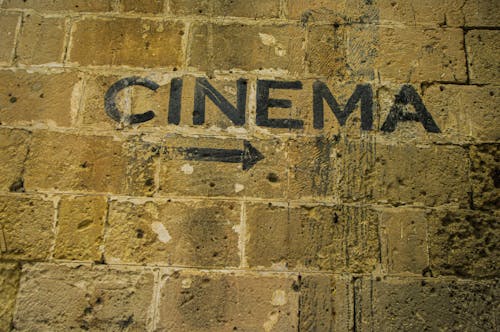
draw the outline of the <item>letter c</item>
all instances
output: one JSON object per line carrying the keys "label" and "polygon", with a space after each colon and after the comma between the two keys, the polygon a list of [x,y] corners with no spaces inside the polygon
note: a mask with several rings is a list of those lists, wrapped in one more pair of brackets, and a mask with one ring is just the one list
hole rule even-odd
{"label": "letter c", "polygon": [[134,76],[132,77],[124,78],[114,83],[108,90],[105,95],[105,102],[104,100],[106,114],[117,122],[122,122],[128,124],[133,124],[147,122],[155,117],[155,113],[151,110],[141,114],[123,115],[118,108],[115,100],[118,93],[122,90],[130,86],[137,85],[143,86],[151,90],[156,91],[160,86],[153,81],[140,77]]}

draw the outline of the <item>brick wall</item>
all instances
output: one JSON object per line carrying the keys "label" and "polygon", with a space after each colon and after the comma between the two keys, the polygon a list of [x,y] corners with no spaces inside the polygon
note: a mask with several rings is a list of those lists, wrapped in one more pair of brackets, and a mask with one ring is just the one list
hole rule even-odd
{"label": "brick wall", "polygon": [[[217,0],[0,0],[0,319],[0,331],[345,331],[492,331],[498,329],[498,250],[499,162],[500,4],[494,0],[344,0]],[[319,94],[318,86],[332,95],[340,113],[334,114],[331,99]],[[105,103],[115,82],[126,83]],[[364,99],[354,101],[358,87]],[[137,115],[152,109],[154,117]]]}

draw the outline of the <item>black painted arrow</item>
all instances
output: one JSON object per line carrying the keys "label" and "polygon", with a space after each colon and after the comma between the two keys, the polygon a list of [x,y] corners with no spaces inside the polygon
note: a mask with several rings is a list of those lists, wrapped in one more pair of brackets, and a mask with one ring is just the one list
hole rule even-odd
{"label": "black painted arrow", "polygon": [[243,170],[248,170],[265,157],[254,147],[247,141],[244,140],[244,150],[230,149],[200,148],[192,147],[194,148],[177,148],[176,150],[182,154],[184,159],[189,160],[222,162],[231,163],[242,163]]}

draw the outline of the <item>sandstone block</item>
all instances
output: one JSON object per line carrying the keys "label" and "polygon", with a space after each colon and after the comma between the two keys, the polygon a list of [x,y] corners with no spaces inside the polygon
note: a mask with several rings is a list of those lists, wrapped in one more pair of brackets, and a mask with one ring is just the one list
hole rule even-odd
{"label": "sandstone block", "polygon": [[375,167],[376,181],[376,188],[374,192],[374,198],[378,201],[401,204],[417,203],[432,206],[450,203],[463,205],[467,204],[470,185],[468,178],[469,163],[466,151],[462,147],[450,146],[440,146],[418,147],[411,144],[402,144],[398,145],[377,145],[377,162]]}
{"label": "sandstone block", "polygon": [[11,327],[11,323],[19,285],[20,272],[19,265],[12,263],[0,263],[0,297],[3,299],[0,303],[0,329],[3,331],[9,331]]}
{"label": "sandstone block", "polygon": [[311,73],[332,78],[338,81],[370,81],[374,79],[375,75],[373,70],[375,66],[376,57],[381,46],[378,28],[373,25],[325,26],[308,26],[309,32],[306,60]]}
{"label": "sandstone block", "polygon": [[4,82],[0,87],[0,122],[5,125],[30,125],[41,123],[52,126],[69,127],[72,122],[73,113],[77,111],[75,108],[79,100],[79,92],[81,88],[80,80],[78,74],[70,72],[46,74],[36,73],[30,73],[23,71],[8,71],[0,71],[0,79]]}
{"label": "sandstone block", "polygon": [[141,13],[160,13],[163,11],[164,3],[166,1],[160,0],[144,0],[140,1],[132,0],[122,0],[121,3],[123,11],[127,12],[131,11]]}
{"label": "sandstone block", "polygon": [[433,85],[426,89],[423,98],[424,102],[443,134],[453,140],[464,141],[470,140],[477,141],[495,141],[499,139],[500,135],[496,128],[500,128],[500,122],[497,116],[497,106],[500,101],[500,91],[498,87],[494,86],[484,86],[446,85]]}
{"label": "sandstone block", "polygon": [[123,152],[121,143],[114,141],[112,137],[100,136],[80,136],[78,135],[41,131],[34,133],[30,153],[26,164],[25,185],[28,190],[55,190],[74,191],[109,192],[118,193],[124,191],[126,161],[122,154]]}
{"label": "sandstone block", "polygon": [[[82,98],[82,105],[79,113],[78,114],[78,125],[84,127],[90,127],[103,130],[108,129],[115,129],[119,124],[106,114],[104,104],[104,97],[109,88],[122,77],[114,75],[102,75],[94,76],[86,75],[84,78],[84,85],[85,87]],[[125,91],[123,93],[119,93],[115,100],[117,106],[123,114],[130,115],[130,93]]]}
{"label": "sandstone block", "polygon": [[497,1],[493,0],[482,0],[478,1],[466,1],[463,7],[463,11],[465,18],[465,25],[474,27],[479,26],[493,27],[497,26],[500,18],[500,5]]}
{"label": "sandstone block", "polygon": [[235,140],[207,138],[190,138],[172,137],[166,139],[164,144],[165,148],[161,159],[160,182],[160,194],[180,196],[186,195],[203,196],[240,196],[270,198],[285,197],[287,185],[286,158],[286,146],[278,140],[258,140],[249,143],[265,157],[248,169],[244,170],[241,162],[225,162],[194,160],[184,160],[191,157],[182,149],[191,148],[207,148],[240,151],[244,151],[245,143],[240,140]]}
{"label": "sandstone block", "polygon": [[193,0],[172,0],[170,3],[170,8],[173,14],[180,15],[198,15],[221,16],[230,16],[256,18],[275,18],[279,16],[280,3],[279,0],[260,1],[256,0],[231,0],[215,1]]}
{"label": "sandstone block", "polygon": [[297,74],[303,72],[303,64],[304,52],[303,48],[304,38],[303,30],[295,25],[264,25],[260,26],[237,24],[220,25],[212,24],[198,24],[193,26],[192,35],[192,40],[189,51],[190,55],[188,65],[204,71],[241,69],[249,71],[260,70],[269,70]]}
{"label": "sandstone block", "polygon": [[421,209],[395,208],[385,208],[379,210],[380,229],[382,261],[387,269],[388,273],[410,273],[420,275],[429,266],[427,232],[427,214],[425,210]]}
{"label": "sandstone block", "polygon": [[23,183],[24,181],[22,177],[23,173],[25,159],[28,152],[29,137],[29,133],[22,130],[6,129],[2,128],[0,131],[0,171],[2,175],[0,178],[0,190],[5,191],[24,191]]}
{"label": "sandstone block", "polygon": [[176,271],[168,274],[163,277],[160,299],[159,318],[157,325],[157,330],[180,331],[251,331],[261,330],[268,331],[292,331],[297,330],[298,323],[297,314],[299,293],[292,288],[297,284],[297,276],[261,276],[212,273],[180,272]]}
{"label": "sandstone block", "polygon": [[352,330],[353,326],[352,315],[353,306],[352,295],[352,286],[349,278],[336,275],[306,274],[301,276],[299,284],[300,289],[299,308],[299,331],[345,331]]}
{"label": "sandstone block", "polygon": [[84,196],[78,196],[70,197],[64,196],[59,204],[58,223],[58,229],[54,257],[58,259],[99,261],[101,257],[100,247],[103,242],[103,235],[104,221],[107,209],[106,197]]}
{"label": "sandstone block", "polygon": [[0,63],[10,64],[13,59],[15,43],[16,30],[21,18],[19,13],[2,13],[0,16]]}
{"label": "sandstone block", "polygon": [[237,232],[240,222],[240,205],[236,203],[219,201],[213,202],[198,201],[192,202],[166,202],[162,203],[150,202],[140,203],[112,201],[109,214],[109,229],[105,244],[105,260],[114,263],[153,263],[165,265],[207,266],[214,267],[238,267],[239,261],[238,236]]}
{"label": "sandstone block", "polygon": [[119,270],[103,267],[91,267],[82,265],[70,266],[50,264],[35,264],[24,267],[23,271],[14,319],[14,331],[37,330],[91,330],[120,331],[127,330],[144,331],[148,329],[152,314],[153,287],[154,279],[153,273],[149,270],[134,271],[128,270]]}
{"label": "sandstone block", "polygon": [[75,11],[82,12],[112,11],[112,0],[48,0],[5,0],[0,8],[31,9],[39,11]]}
{"label": "sandstone block", "polygon": [[452,275],[460,277],[494,277],[498,275],[496,266],[499,258],[496,248],[500,234],[498,223],[498,218],[495,214],[464,210],[437,210],[429,220],[429,247],[432,272],[436,275]]}
{"label": "sandstone block", "polygon": [[34,64],[61,63],[63,58],[66,27],[65,19],[61,18],[49,18],[34,14],[27,14],[24,18],[19,41],[16,52],[18,62],[24,64]]}
{"label": "sandstone block", "polygon": [[497,210],[500,204],[499,186],[500,151],[497,144],[486,144],[482,145],[471,146],[470,150],[471,168],[470,176],[472,184],[472,194],[470,204],[472,208],[477,208],[487,210]]}
{"label": "sandstone block", "polygon": [[[179,67],[182,62],[182,51],[181,44],[182,36],[185,32],[183,23],[132,18],[98,19],[89,19],[78,20],[73,27],[72,46],[69,55],[69,61],[84,65],[105,65],[118,66],[123,65],[137,67]],[[112,49],[108,45],[113,45]]]}
{"label": "sandstone block", "polygon": [[379,45],[375,62],[375,67],[379,74],[381,79],[396,82],[419,82],[423,81],[430,82],[434,81],[465,82],[467,78],[466,70],[465,51],[463,47],[463,33],[461,29],[434,29],[414,27],[395,28],[391,27],[380,27],[377,32],[379,36]]}
{"label": "sandstone block", "polygon": [[33,196],[26,196],[13,195],[9,196],[0,196],[0,241],[1,247],[0,254],[0,258],[5,259],[30,260],[41,260],[48,259],[54,239],[53,227],[54,219],[54,209],[53,202],[49,201]]}
{"label": "sandstone block", "polygon": [[445,280],[385,278],[379,281],[365,278],[356,280],[356,310],[357,326],[360,330],[393,331],[415,331],[447,329],[457,331],[473,330],[484,331],[494,329],[495,313],[497,304],[495,298],[497,293],[494,283],[485,282]]}
{"label": "sandstone block", "polygon": [[295,198],[305,198],[319,200],[324,200],[336,202],[340,199],[344,201],[356,201],[372,198],[374,189],[374,170],[377,150],[374,142],[370,139],[354,140],[350,141],[342,140],[338,135],[326,135],[322,137],[291,140],[289,144],[290,189],[289,196]]}
{"label": "sandstone block", "polygon": [[246,257],[250,267],[272,268],[287,268],[303,270],[330,270],[336,272],[350,271],[355,272],[371,272],[378,263],[379,250],[378,235],[378,222],[373,212],[362,208],[356,208],[345,206],[336,207],[316,206],[276,206],[272,204],[254,203],[248,205],[246,210],[247,220],[247,234]]}
{"label": "sandstone block", "polygon": [[500,70],[500,62],[496,56],[500,51],[500,33],[495,30],[472,30],[467,32],[465,41],[468,57],[470,79],[471,83],[486,84],[492,83],[497,85],[500,81],[500,75],[498,74]]}

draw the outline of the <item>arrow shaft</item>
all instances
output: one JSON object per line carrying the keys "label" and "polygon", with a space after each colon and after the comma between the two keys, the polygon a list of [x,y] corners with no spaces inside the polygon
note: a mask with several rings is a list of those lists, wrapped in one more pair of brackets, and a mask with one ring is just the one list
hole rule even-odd
{"label": "arrow shaft", "polygon": [[240,150],[232,149],[224,149],[202,148],[178,148],[178,151],[183,155],[184,159],[190,160],[211,161],[223,162],[232,163],[242,163],[244,151]]}

